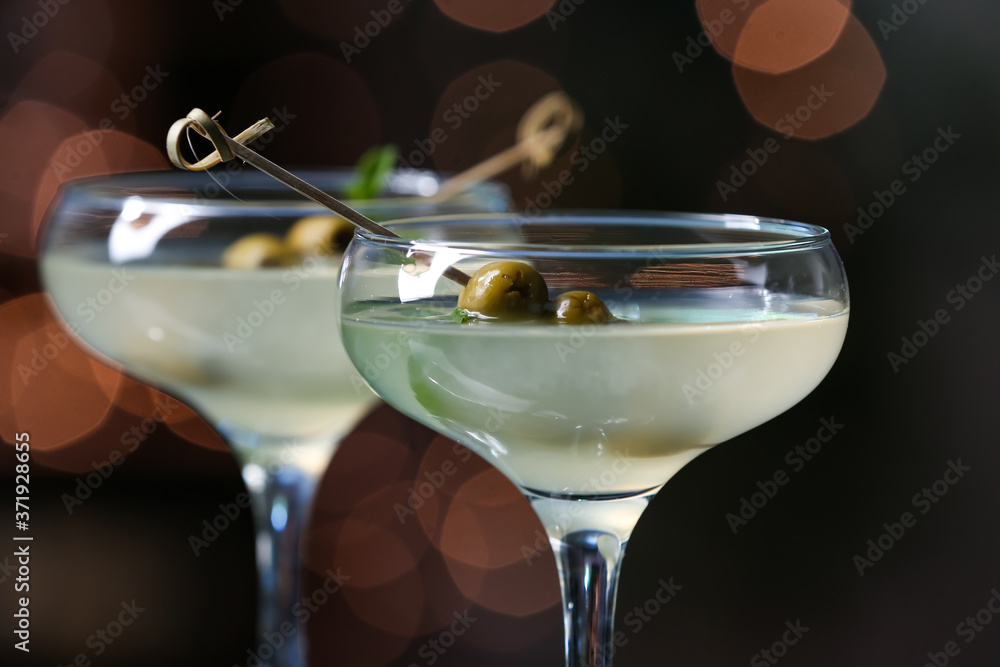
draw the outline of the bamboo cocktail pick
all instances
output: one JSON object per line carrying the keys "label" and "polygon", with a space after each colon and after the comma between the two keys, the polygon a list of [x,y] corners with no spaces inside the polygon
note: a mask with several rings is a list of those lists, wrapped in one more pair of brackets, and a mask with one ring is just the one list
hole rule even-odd
{"label": "bamboo cocktail pick", "polygon": [[[329,209],[358,227],[382,236],[395,237],[400,236],[245,146],[275,127],[268,118],[262,119],[233,138],[229,137],[218,123],[203,110],[195,108],[186,117],[175,122],[167,133],[167,153],[172,163],[179,168],[194,171],[205,170],[237,157],[313,201]],[[563,93],[552,93],[540,99],[526,112],[517,129],[518,143],[441,184],[437,193],[424,201],[443,201],[464,191],[476,184],[523,162],[528,175],[552,162],[557,151],[569,135],[582,127],[582,114]],[[191,128],[214,144],[215,152],[194,163],[188,162],[180,152],[181,140]],[[454,267],[448,267],[443,274],[464,287],[471,277]]]}

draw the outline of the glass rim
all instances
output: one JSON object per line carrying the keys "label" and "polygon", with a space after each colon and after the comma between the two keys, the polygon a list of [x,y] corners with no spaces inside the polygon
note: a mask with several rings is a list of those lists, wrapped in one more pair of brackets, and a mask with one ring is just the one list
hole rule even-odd
{"label": "glass rim", "polygon": [[[56,202],[71,196],[81,196],[98,203],[110,204],[135,195],[154,205],[201,206],[240,209],[279,203],[283,208],[330,211],[268,175],[248,165],[241,165],[242,171],[232,174],[223,166],[197,172],[166,169],[98,175],[72,179],[60,184]],[[343,200],[362,207],[376,202],[380,209],[391,209],[396,201],[405,207],[413,204],[411,198],[427,198],[429,194],[419,192],[421,179],[431,179],[437,186],[449,177],[449,173],[430,170],[401,168],[390,172],[389,187],[392,196],[366,200]],[[346,185],[356,171],[350,167],[313,168],[295,169],[296,174],[305,180],[342,198],[338,190]],[[496,181],[483,181],[466,190],[464,194],[488,197],[508,197],[508,186]],[[248,196],[246,200],[226,195],[227,189],[286,194],[287,198]],[[189,198],[213,186],[219,189],[218,194],[199,197],[194,203]]]}
{"label": "glass rim", "polygon": [[677,244],[650,244],[582,245],[543,243],[501,243],[453,241],[387,236],[358,228],[355,235],[377,245],[420,252],[450,250],[470,255],[513,256],[549,256],[565,254],[585,254],[598,256],[647,255],[688,257],[695,256],[707,257],[779,253],[814,249],[826,246],[833,247],[829,230],[818,225],[775,218],[738,214],[627,210],[620,211],[598,210],[562,210],[529,215],[521,212],[431,215],[398,219],[382,223],[388,229],[431,223],[454,225],[462,223],[510,220],[517,226],[534,222],[623,225],[646,222],[652,224],[692,230],[744,230],[782,235],[788,237],[764,241],[729,241]]}

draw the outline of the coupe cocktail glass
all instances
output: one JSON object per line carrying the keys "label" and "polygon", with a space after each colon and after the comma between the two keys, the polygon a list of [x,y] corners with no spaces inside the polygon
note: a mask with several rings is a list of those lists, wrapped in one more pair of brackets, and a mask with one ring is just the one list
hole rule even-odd
{"label": "coupe cocktail glass", "polygon": [[[507,475],[529,499],[549,535],[560,573],[564,607],[566,665],[610,666],[616,584],[625,547],[638,518],[656,492],[693,457],[786,411],[814,389],[833,365],[846,334],[849,305],[845,271],[826,230],[811,225],[737,215],[637,214],[601,215],[497,216],[444,216],[398,221],[386,225],[403,239],[359,232],[346,253],[341,282],[343,342],[355,365],[376,392],[392,406],[476,451]],[[443,274],[450,266],[469,274],[497,259],[530,263],[545,278],[550,294],[585,289],[601,297],[618,320],[607,324],[566,325],[539,318],[522,322],[464,320],[456,305],[461,286]]]}
{"label": "coupe cocktail glass", "polygon": [[[241,269],[223,268],[222,255],[233,242],[251,233],[266,232],[280,236],[301,218],[329,212],[256,171],[214,178],[206,173],[152,173],[86,180],[67,186],[50,216],[41,263],[42,278],[58,312],[88,344],[135,375],[192,404],[226,438],[238,460],[252,498],[260,589],[258,631],[269,636],[298,626],[292,609],[299,596],[299,544],[317,481],[328,464],[337,443],[371,407],[377,398],[360,382],[339,341],[339,276],[342,254],[306,257],[298,265]],[[421,201],[436,191],[440,179],[430,172],[411,171],[392,174],[386,197],[351,204],[376,219],[446,212],[505,211],[508,201],[504,187],[486,183],[445,202]],[[353,173],[325,171],[303,174],[310,182],[338,197]],[[304,664],[301,630],[286,642],[269,662],[282,667]]]}

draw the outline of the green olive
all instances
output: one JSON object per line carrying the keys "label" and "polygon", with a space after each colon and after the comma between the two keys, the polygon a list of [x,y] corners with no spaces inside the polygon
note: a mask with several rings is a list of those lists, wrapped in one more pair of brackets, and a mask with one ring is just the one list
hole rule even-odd
{"label": "green olive", "polygon": [[354,232],[354,226],[346,220],[340,217],[332,215],[316,215],[299,219],[288,231],[285,238],[288,247],[302,255],[328,255],[344,249],[352,239]]}
{"label": "green olive", "polygon": [[459,307],[482,316],[503,319],[520,319],[540,314],[548,298],[548,291],[543,278],[534,268],[524,263],[511,261],[498,261],[485,265],[475,272],[460,294],[458,302]]}
{"label": "green olive", "polygon": [[222,262],[226,268],[239,269],[254,269],[262,267],[289,266],[294,265],[298,260],[298,255],[286,245],[284,241],[275,235],[266,233],[253,233],[240,238],[227,248],[223,255]]}
{"label": "green olive", "polygon": [[556,324],[602,324],[612,321],[614,318],[602,300],[590,291],[572,291],[558,295],[547,305],[547,309],[551,311]]}

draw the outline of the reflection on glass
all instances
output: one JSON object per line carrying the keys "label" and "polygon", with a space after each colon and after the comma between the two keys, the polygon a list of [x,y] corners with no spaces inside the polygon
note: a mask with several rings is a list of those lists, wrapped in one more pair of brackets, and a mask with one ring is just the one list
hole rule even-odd
{"label": "reflection on glass", "polygon": [[[41,265],[44,282],[60,314],[95,351],[123,365],[127,371],[194,405],[226,438],[240,462],[253,502],[260,579],[259,632],[278,633],[283,623],[299,624],[291,611],[298,597],[299,540],[317,479],[328,464],[337,442],[377,400],[352,368],[339,340],[339,299],[340,251],[295,256],[282,252],[239,268],[223,265],[227,250],[255,235],[268,234],[279,239],[304,218],[326,212],[259,173],[228,175],[225,189],[205,173],[153,173],[83,181],[67,188],[51,216]],[[447,202],[431,204],[420,199],[436,176],[426,172],[399,172],[390,178],[389,196],[354,205],[376,220],[425,213],[496,211],[506,208],[506,193],[501,187],[485,183]],[[336,195],[352,174],[323,172],[303,175],[311,182]],[[303,665],[301,641],[289,641],[276,652],[273,665]]]}

